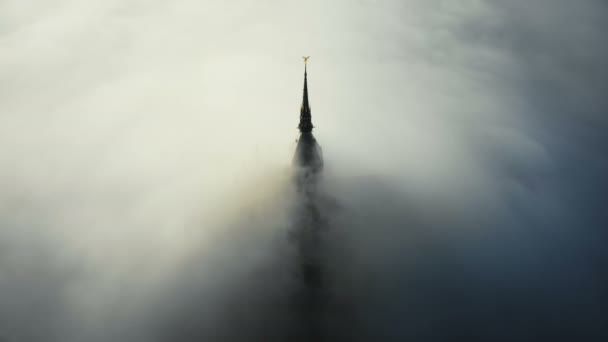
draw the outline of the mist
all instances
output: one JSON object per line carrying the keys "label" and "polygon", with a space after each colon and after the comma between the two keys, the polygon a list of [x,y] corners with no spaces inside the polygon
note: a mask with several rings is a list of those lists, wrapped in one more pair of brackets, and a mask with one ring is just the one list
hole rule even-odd
{"label": "mist", "polygon": [[[55,341],[296,340],[418,340],[425,341],[478,340],[507,341],[570,340],[602,341],[608,337],[604,324],[607,306],[606,202],[608,165],[607,110],[608,48],[602,39],[608,27],[608,8],[604,1],[421,1],[296,2],[210,1],[8,1],[0,3],[0,341]],[[315,143],[322,146],[323,168],[302,189],[297,126],[303,79],[301,56],[309,56],[308,79]],[[317,279],[308,283],[301,265],[313,257]],[[302,238],[303,227],[322,228]]]}

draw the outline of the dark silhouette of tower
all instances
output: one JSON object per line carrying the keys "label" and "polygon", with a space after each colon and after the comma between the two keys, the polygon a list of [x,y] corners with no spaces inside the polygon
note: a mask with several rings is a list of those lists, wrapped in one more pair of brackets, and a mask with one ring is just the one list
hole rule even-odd
{"label": "dark silhouette of tower", "polygon": [[306,62],[308,58],[305,58],[305,68],[304,81],[303,98],[300,113],[300,122],[298,128],[303,133],[308,133],[312,132],[314,126],[312,125],[311,116],[311,112],[308,99],[307,74],[307,66]]}
{"label": "dark silhouette of tower", "polygon": [[321,149],[312,133],[311,113],[308,96],[307,71],[305,67],[303,97],[301,106],[299,127],[300,133],[294,157],[294,181],[297,192],[297,201],[292,213],[293,225],[290,232],[291,239],[297,251],[294,276],[298,280],[290,301],[290,313],[294,323],[287,340],[296,342],[321,341],[354,341],[343,332],[351,331],[343,325],[345,315],[336,304],[337,300],[331,296],[330,278],[326,263],[327,253],[323,234],[328,228],[327,206],[330,201],[320,190],[323,164]]}
{"label": "dark silhouette of tower", "polygon": [[300,113],[300,121],[298,127],[301,132],[294,158],[294,165],[300,168],[301,173],[298,178],[302,181],[307,181],[314,180],[314,175],[321,170],[323,164],[321,150],[312,133],[313,127],[311,116],[311,111],[308,97],[307,74],[307,63],[308,57],[305,57],[305,69],[303,95]]}

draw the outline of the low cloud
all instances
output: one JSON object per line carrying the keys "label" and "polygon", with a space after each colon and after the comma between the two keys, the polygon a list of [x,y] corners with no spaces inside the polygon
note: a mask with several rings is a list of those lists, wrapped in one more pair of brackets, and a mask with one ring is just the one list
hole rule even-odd
{"label": "low cloud", "polygon": [[162,341],[190,337],[225,340],[280,338],[299,328],[292,299],[300,285],[297,247],[289,233],[302,200],[293,184],[292,162],[302,75],[294,64],[302,54],[311,56],[308,77],[315,136],[322,145],[325,164],[313,205],[323,211],[324,222],[322,263],[333,314],[321,319],[328,335],[346,331],[362,340],[448,340],[458,338],[497,340],[601,340],[607,336],[601,319],[606,307],[605,196],[607,187],[606,88],[608,49],[602,41],[608,10],[602,1],[457,1],[308,3],[307,7],[243,1],[228,5],[213,1],[164,4],[134,1],[93,3],[10,1],[0,5],[0,243],[0,341]]}

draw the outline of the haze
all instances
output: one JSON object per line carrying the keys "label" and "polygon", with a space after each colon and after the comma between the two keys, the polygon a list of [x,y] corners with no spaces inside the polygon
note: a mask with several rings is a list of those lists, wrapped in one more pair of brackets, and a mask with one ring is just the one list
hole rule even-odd
{"label": "haze", "polygon": [[286,236],[298,198],[290,186],[303,78],[302,56],[310,55],[308,80],[315,136],[323,148],[325,167],[321,186],[324,208],[331,221],[327,242],[334,284],[353,305],[363,340],[447,341],[459,338],[499,341],[604,341],[608,334],[603,324],[607,307],[606,204],[608,164],[608,88],[607,3],[599,0],[325,1],[67,1],[8,0],[0,2],[0,341],[176,341],[190,338],[174,322],[193,319],[203,336],[224,340],[249,340],[262,324],[282,327],[281,314],[267,304],[290,292],[289,263],[292,249]]}

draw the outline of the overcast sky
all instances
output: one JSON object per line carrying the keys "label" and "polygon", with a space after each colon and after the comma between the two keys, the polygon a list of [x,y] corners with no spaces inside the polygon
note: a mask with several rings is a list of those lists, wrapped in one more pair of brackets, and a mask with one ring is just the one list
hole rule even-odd
{"label": "overcast sky", "polygon": [[[473,322],[497,307],[521,319],[511,321],[497,313],[481,335],[506,329],[526,340],[536,336],[569,336],[589,341],[606,335],[599,316],[606,308],[606,198],[608,191],[608,44],[608,4],[601,0],[537,0],[271,1],[8,0],[0,1],[0,341],[150,341],[164,339],[152,323],[193,312],[214,323],[227,303],[220,298],[243,292],[247,272],[278,263],[293,194],[289,188],[290,166],[295,146],[303,77],[302,56],[310,55],[308,80],[313,123],[326,163],[324,190],[338,203],[331,238],[337,251],[332,262],[355,264],[335,277],[360,284],[373,273],[374,284],[348,290],[359,295],[362,305],[382,314],[364,318],[371,330],[383,328],[390,337],[445,338],[459,333],[475,337]],[[478,304],[459,311],[445,302],[486,303],[500,297],[490,305]],[[269,292],[284,285],[277,282],[252,284]],[[185,307],[192,292],[205,304]],[[446,336],[423,327],[439,323]],[[541,321],[536,332],[530,325],[533,319]],[[407,310],[427,307],[433,313]],[[387,295],[368,294],[365,287]]]}

